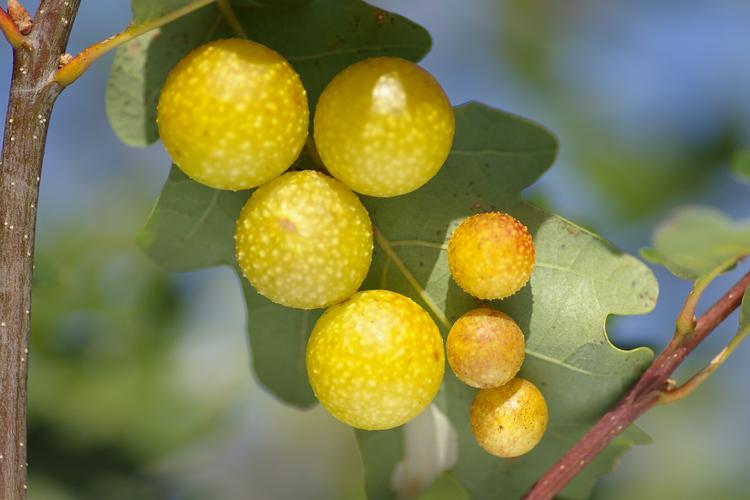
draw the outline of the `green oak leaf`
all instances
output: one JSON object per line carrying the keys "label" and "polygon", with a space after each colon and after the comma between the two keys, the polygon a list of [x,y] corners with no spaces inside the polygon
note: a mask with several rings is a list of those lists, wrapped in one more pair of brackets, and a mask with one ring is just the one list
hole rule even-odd
{"label": "green oak leaf", "polygon": [[233,239],[226,236],[234,234],[237,217],[248,196],[248,192],[237,192],[216,190],[195,182],[190,179],[177,168],[173,166],[155,206],[146,224],[137,237],[138,244],[151,258],[165,268],[172,271],[186,271],[221,265],[235,265],[235,251]]}
{"label": "green oak leaf", "polygon": [[386,500],[392,497],[391,483],[393,471],[403,456],[404,439],[402,427],[388,431],[372,432],[354,429],[360,453],[365,467],[365,476],[367,496],[369,500]]}
{"label": "green oak leaf", "polygon": [[[233,238],[236,220],[249,195],[247,191],[235,192],[212,189],[192,181],[176,167],[172,167],[168,179],[146,224],[137,237],[138,244],[150,258],[166,269],[173,271],[186,271],[222,265],[235,266],[235,250]],[[241,280],[248,311],[248,325],[254,369],[261,382],[275,395],[290,404],[300,407],[308,407],[316,401],[307,381],[304,360],[304,351],[311,328],[322,311],[304,311],[286,308],[273,303],[256,293],[245,280]]]}
{"label": "green oak leaf", "polygon": [[459,482],[449,473],[446,473],[439,477],[438,477],[428,490],[423,493],[419,498],[419,500],[469,500],[468,494]]}
{"label": "green oak leaf", "polygon": [[654,263],[664,265],[673,275],[686,280],[696,280],[708,275],[718,268],[723,267],[750,253],[750,222],[736,223],[718,210],[708,207],[684,207],[677,210],[657,228],[652,238],[652,247],[643,249],[641,253],[647,259]]}
{"label": "green oak leaf", "polygon": [[[347,0],[322,0],[269,2],[234,2],[234,10],[244,29],[256,41],[270,47],[286,57],[299,74],[308,93],[309,104],[313,110],[322,89],[336,74],[352,63],[368,57],[386,55],[418,60],[426,54],[432,44],[429,35],[424,29],[402,17],[359,1]],[[122,141],[133,146],[146,146],[159,139],[156,124],[156,105],[161,87],[170,69],[192,49],[214,39],[234,36],[218,7],[213,3],[118,48],[113,64],[106,93],[106,109],[112,127]],[[133,10],[138,21],[183,4],[196,3],[177,0],[157,2],[150,0],[133,0]]]}
{"label": "green oak leaf", "polygon": [[[520,192],[540,177],[554,160],[557,142],[544,128],[514,116],[474,102],[456,108],[457,130],[452,153],[438,175],[419,190],[404,196],[386,199],[363,197],[377,231],[373,264],[363,288],[388,288],[411,296],[431,313],[445,335],[455,318],[480,304],[452,283],[444,249],[452,228],[467,215],[486,210],[505,210],[522,220],[533,233],[538,260],[530,284],[511,298],[491,305],[513,316],[527,336],[527,357],[521,375],[533,381],[543,392],[550,408],[550,430],[536,450],[512,462],[488,456],[476,445],[468,427],[468,409],[475,392],[448,374],[435,404],[448,418],[458,433],[458,461],[448,472],[475,498],[521,495],[637,378],[653,358],[649,349],[619,350],[608,341],[604,325],[609,314],[636,314],[648,312],[656,301],[657,285],[649,269],[634,257],[622,254],[601,238],[560,217],[521,201]],[[213,193],[173,171],[140,241],[155,261],[174,269],[226,263],[233,249],[231,221],[247,193]],[[285,401],[303,407],[314,401],[305,376],[303,347],[317,314],[293,310],[272,304],[243,284],[248,306],[248,323],[256,373],[263,384]],[[397,493],[391,490],[394,471],[404,453],[404,431],[401,427],[387,432],[357,432],[365,464],[368,495],[374,499],[392,498]],[[582,498],[590,493],[595,478],[610,469],[616,457],[633,444],[647,440],[635,427],[621,436],[563,492],[567,498]],[[188,245],[178,235],[189,231],[202,238]],[[216,227],[195,229],[197,220]],[[223,236],[214,232],[223,226]]]}
{"label": "green oak leaf", "polygon": [[[599,237],[559,217],[522,202],[518,193],[541,175],[554,160],[556,140],[539,126],[472,102],[456,109],[457,130],[452,153],[440,173],[424,187],[410,195],[389,199],[364,198],[375,225],[377,248],[365,288],[386,288],[410,295],[430,311],[445,334],[454,320],[480,303],[460,290],[450,278],[445,248],[453,227],[465,217],[476,212],[499,209],[510,213],[525,223],[534,236],[538,262],[529,285],[514,296],[493,306],[510,314],[526,333],[527,357],[520,375],[533,381],[543,392],[550,409],[550,428],[542,443],[532,452],[511,462],[487,456],[475,443],[468,425],[468,410],[475,391],[447,374],[442,396],[435,401],[457,428],[459,443],[459,460],[450,473],[462,482],[473,498],[518,497],[633,383],[653,358],[649,350],[620,351],[609,342],[604,327],[608,314],[636,314],[648,312],[655,304],[658,287],[650,271],[634,257],[621,254]],[[594,477],[608,470],[614,457],[633,443],[644,440],[624,437],[564,491],[566,496],[577,498],[589,495]],[[383,488],[384,481],[367,482],[371,498],[389,498],[395,493]],[[386,475],[383,462],[371,463],[365,453],[366,470],[378,470],[378,477]],[[386,432],[398,435],[401,429]]]}
{"label": "green oak leaf", "polygon": [[131,2],[133,15],[131,26],[146,23],[156,18],[176,12],[183,9],[199,8],[215,1],[216,0],[162,0],[140,1],[136,0]]}
{"label": "green oak leaf", "polygon": [[[358,1],[344,0],[290,0],[269,2],[233,2],[237,14],[245,29],[255,40],[268,45],[288,57],[303,79],[312,106],[321,90],[334,75],[353,62],[370,56],[391,55],[416,61],[430,49],[430,37],[424,29],[406,19]],[[234,223],[249,192],[217,191],[194,182],[173,167],[154,210],[138,238],[138,243],[155,262],[172,271],[186,271],[220,265],[234,266]],[[191,49],[211,39],[233,36],[216,5],[209,5],[119,49],[114,61],[107,94],[107,109],[113,127],[122,140],[128,144],[144,146],[159,138],[155,123],[155,107],[159,91],[170,68]],[[255,372],[262,384],[287,403],[300,407],[310,406],[315,400],[307,380],[304,362],[304,349],[310,330],[320,313],[294,310],[273,304],[245,285],[243,289],[248,308],[248,328]],[[134,11],[142,20],[166,11],[165,4],[134,0]],[[312,162],[306,148],[298,163]]]}
{"label": "green oak leaf", "polygon": [[307,341],[312,329],[323,310],[304,310],[292,309],[273,303],[256,292],[238,270],[248,311],[248,324],[250,347],[254,369],[262,383],[276,396],[288,403],[301,408],[309,407],[318,403],[308,382],[305,359]]}

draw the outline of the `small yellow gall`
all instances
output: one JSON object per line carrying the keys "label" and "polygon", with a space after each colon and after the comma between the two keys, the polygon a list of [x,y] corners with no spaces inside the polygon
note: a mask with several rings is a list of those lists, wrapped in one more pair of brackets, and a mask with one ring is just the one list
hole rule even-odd
{"label": "small yellow gall", "polygon": [[516,378],[501,387],[481,390],[477,392],[470,410],[470,422],[473,434],[480,446],[492,455],[509,458],[522,455],[532,450],[542,438],[546,430],[548,421],[548,410],[544,397],[534,384],[522,378]]}
{"label": "small yellow gall", "polygon": [[356,192],[377,197],[391,197],[414,191],[432,178],[444,163],[451,149],[455,127],[454,112],[446,95],[433,76],[412,62],[392,57],[376,57],[355,63],[338,74],[323,91],[317,104],[314,122],[314,138],[322,161],[330,173]]}
{"label": "small yellow gall", "polygon": [[256,187],[280,175],[293,164],[305,143],[308,131],[309,113],[306,92],[296,72],[284,58],[266,46],[248,40],[226,39],[209,42],[193,50],[172,69],[161,91],[157,109],[157,125],[164,145],[176,165],[187,175],[198,182],[214,188],[237,190]]}
{"label": "small yellow gall", "polygon": [[487,308],[479,308],[466,313],[455,322],[449,333],[446,344],[448,361],[456,376],[465,383],[475,388],[487,388],[498,387],[510,381],[520,370],[525,354],[524,334],[514,320],[504,313]]}
{"label": "small yellow gall", "polygon": [[512,295],[522,288],[530,279],[535,262],[535,251],[532,237],[527,228],[518,220],[507,214],[499,212],[488,212],[474,215],[464,220],[453,232],[449,241],[448,254],[449,267],[453,278],[464,291],[478,298],[485,300],[503,299]]}
{"label": "small yellow gall", "polygon": [[441,384],[444,373],[444,354],[443,341],[439,331],[429,314],[409,298],[388,290],[371,290],[357,293],[346,302],[330,307],[317,322],[307,345],[306,361],[309,380],[315,394],[325,408],[338,419],[353,427],[369,430],[382,430],[402,425],[416,416],[433,400]]}
{"label": "small yellow gall", "polygon": [[276,303],[290,307],[306,309],[321,308],[343,301],[355,293],[368,273],[372,257],[373,239],[372,226],[367,211],[355,194],[338,181],[314,170],[287,173],[257,189],[241,211],[236,228],[236,248],[238,264],[251,285],[262,295]]}

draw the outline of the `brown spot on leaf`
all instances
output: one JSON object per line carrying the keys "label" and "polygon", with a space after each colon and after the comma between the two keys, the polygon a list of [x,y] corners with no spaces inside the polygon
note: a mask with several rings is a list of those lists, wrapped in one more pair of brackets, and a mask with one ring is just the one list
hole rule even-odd
{"label": "brown spot on leaf", "polygon": [[377,9],[376,9],[373,15],[373,18],[375,22],[379,26],[383,26],[383,25],[388,18],[388,14],[384,11]]}

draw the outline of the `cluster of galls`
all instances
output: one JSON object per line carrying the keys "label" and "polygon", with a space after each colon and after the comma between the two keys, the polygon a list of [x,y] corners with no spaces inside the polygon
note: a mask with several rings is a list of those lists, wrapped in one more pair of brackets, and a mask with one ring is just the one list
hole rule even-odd
{"label": "cluster of galls", "polygon": [[[466,313],[453,324],[447,339],[448,361],[456,376],[466,384],[479,389],[471,406],[470,421],[473,433],[479,444],[491,454],[502,457],[515,457],[526,453],[535,447],[544,435],[548,420],[548,412],[544,396],[532,382],[517,377],[525,356],[525,342],[523,332],[514,320],[506,314],[487,308],[479,308]],[[452,233],[448,248],[449,268],[454,279],[464,291],[483,300],[495,300],[507,298],[517,292],[529,281],[535,262],[535,251],[531,234],[523,224],[508,214],[490,212],[474,215],[464,220]]]}
{"label": "cluster of galls", "polygon": [[[377,197],[398,196],[418,189],[436,174],[450,153],[455,126],[453,110],[442,88],[429,73],[413,63],[398,58],[380,57],[357,62],[337,75],[322,92],[315,111],[313,148],[330,176],[312,169],[289,171],[308,139],[309,113],[306,92],[298,76],[286,59],[267,47],[247,40],[230,39],[210,42],[190,52],[170,73],[159,98],[157,118],[160,135],[175,164],[194,180],[214,188],[236,190],[257,188],[240,213],[235,234],[237,263],[255,290],[277,304],[302,309],[328,308],[315,325],[307,346],[306,362],[310,384],[323,406],[348,425],[368,430],[393,428],[410,420],[431,403],[443,380],[445,358],[442,337],[430,315],[408,297],[386,290],[358,291],[370,268],[374,234],[368,213],[354,192]],[[511,428],[512,398],[529,400],[528,381],[511,381],[523,357],[523,334],[509,337],[505,332],[486,342],[486,332],[506,330],[507,316],[482,310],[469,313],[457,322],[448,339],[449,362],[461,378],[463,369],[482,380],[496,380],[500,372],[510,375],[502,382],[503,394],[479,392],[470,416],[479,442],[493,453],[497,448],[487,444],[492,425],[504,417],[502,429]],[[511,295],[527,282],[533,265],[533,244],[526,228],[510,216],[496,213],[469,218],[452,236],[449,255],[455,280],[468,292],[485,299]],[[502,289],[501,295],[486,296],[493,287]]]}

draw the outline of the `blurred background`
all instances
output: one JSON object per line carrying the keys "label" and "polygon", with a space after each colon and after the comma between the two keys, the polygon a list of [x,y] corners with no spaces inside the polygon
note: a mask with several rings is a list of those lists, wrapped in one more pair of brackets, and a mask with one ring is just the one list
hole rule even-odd
{"label": "blurred background", "polygon": [[[174,276],[156,269],[135,247],[134,236],[147,215],[168,172],[169,161],[159,144],[144,150],[124,147],[111,132],[104,111],[104,95],[111,54],[60,97],[51,124],[40,203],[30,374],[30,496],[32,500],[95,499],[363,499],[361,470],[352,432],[319,409],[302,412],[284,406],[265,393],[251,377],[244,329],[245,313],[238,282],[228,268]],[[546,124],[560,139],[562,154],[554,167],[526,196],[604,235],[628,253],[648,245],[651,229],[675,207],[686,203],[717,206],[739,220],[750,213],[750,191],[731,176],[728,164],[735,151],[750,144],[750,4],[745,0],[646,1],[532,0],[379,0],[374,3],[418,21],[432,33],[435,47],[423,63],[442,83],[454,104],[476,99]],[[679,405],[654,409],[638,422],[656,442],[630,451],[594,491],[597,499],[750,499],[750,433],[746,430],[750,417],[750,345],[746,345],[694,395]],[[689,288],[657,267],[661,289],[658,307],[647,316],[611,319],[610,334],[619,346],[648,345],[659,351],[671,335],[672,323]],[[71,53],[115,33],[129,21],[129,3],[124,0],[84,1],[72,35]],[[706,363],[734,331],[733,316],[681,371],[682,376]],[[12,57],[7,45],[0,44],[0,93],[7,95]],[[707,298],[707,304],[736,277],[736,273],[720,280]]]}

